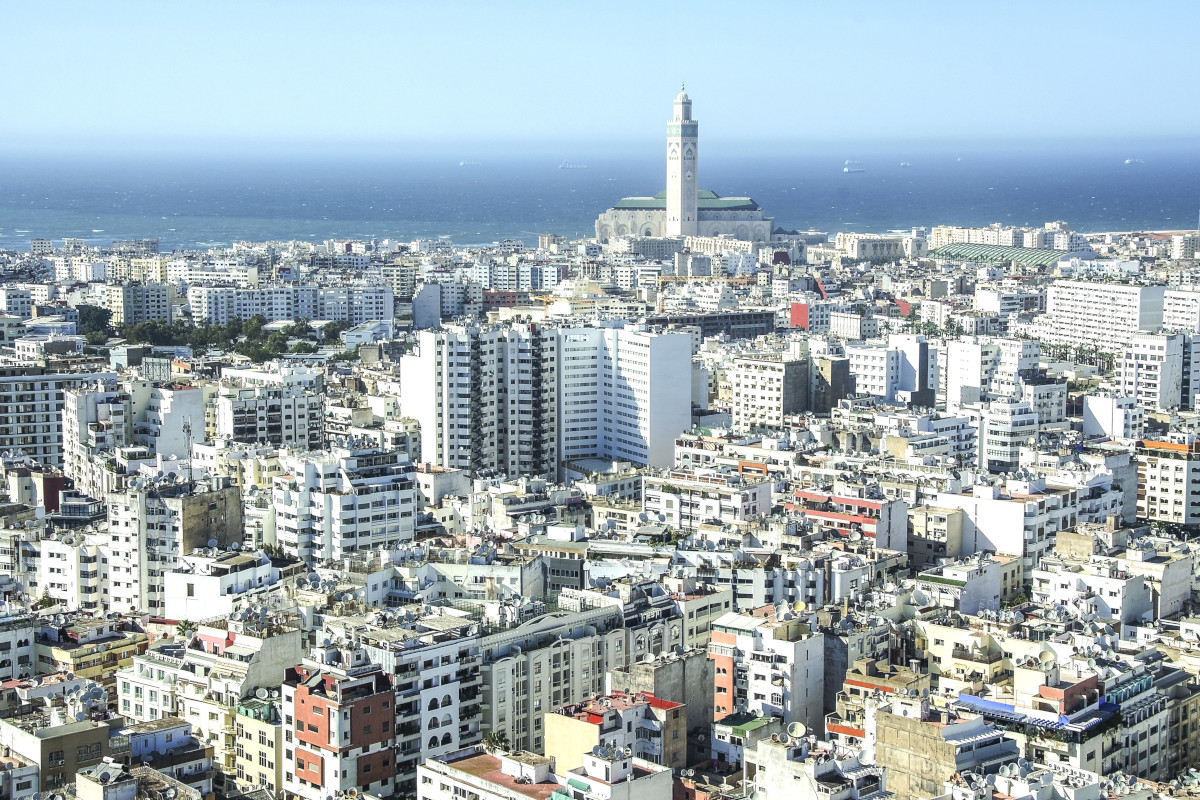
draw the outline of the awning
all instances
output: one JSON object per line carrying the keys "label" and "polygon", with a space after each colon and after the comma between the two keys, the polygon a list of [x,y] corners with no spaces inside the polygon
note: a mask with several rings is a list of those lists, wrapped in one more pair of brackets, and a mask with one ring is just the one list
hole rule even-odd
{"label": "awning", "polygon": [[257,651],[244,646],[234,645],[230,645],[222,650],[222,655],[228,656],[239,659],[246,657],[253,657]]}
{"label": "awning", "polygon": [[568,785],[583,792],[590,792],[592,787],[586,783],[572,778],[568,780]]}

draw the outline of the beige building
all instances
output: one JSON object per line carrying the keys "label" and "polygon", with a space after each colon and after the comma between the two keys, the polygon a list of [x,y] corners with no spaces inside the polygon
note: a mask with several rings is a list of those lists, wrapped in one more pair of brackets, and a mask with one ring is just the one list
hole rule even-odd
{"label": "beige building", "polygon": [[908,562],[919,571],[936,565],[944,559],[957,560],[962,557],[962,509],[943,509],[937,506],[924,505],[908,508]]}
{"label": "beige building", "polygon": [[284,738],[279,698],[271,696],[278,691],[262,689],[258,694],[267,694],[267,698],[253,697],[238,702],[234,720],[236,741],[234,762],[238,784],[244,788],[265,788],[273,796],[283,788],[284,758],[283,750]]}
{"label": "beige building", "polygon": [[546,755],[553,757],[559,770],[571,770],[583,766],[583,756],[598,746],[629,748],[634,757],[671,768],[682,768],[686,763],[686,706],[644,693],[613,692],[606,696],[560,707],[545,715]]}
{"label": "beige building", "polygon": [[731,411],[734,430],[749,430],[762,427],[778,428],[783,426],[785,417],[807,411],[808,377],[808,363],[806,359],[791,359],[778,355],[764,355],[756,357],[736,358],[726,374],[731,387]]}

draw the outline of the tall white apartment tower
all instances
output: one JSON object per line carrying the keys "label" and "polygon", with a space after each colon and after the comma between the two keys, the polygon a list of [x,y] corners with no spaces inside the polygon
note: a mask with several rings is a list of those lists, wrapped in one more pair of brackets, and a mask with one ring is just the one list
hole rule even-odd
{"label": "tall white apartment tower", "polygon": [[686,92],[681,89],[674,102],[674,116],[667,126],[666,233],[669,236],[696,235],[698,231],[697,199],[698,122],[692,119],[692,104]]}

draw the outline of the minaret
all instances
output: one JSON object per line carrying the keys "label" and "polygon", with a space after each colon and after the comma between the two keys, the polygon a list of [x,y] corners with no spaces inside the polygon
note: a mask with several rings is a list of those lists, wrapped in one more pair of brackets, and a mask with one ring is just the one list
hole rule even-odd
{"label": "minaret", "polygon": [[681,92],[675,97],[673,118],[667,127],[666,236],[696,235],[698,231],[697,198],[697,171],[698,123],[692,119],[692,109],[690,99],[681,86]]}

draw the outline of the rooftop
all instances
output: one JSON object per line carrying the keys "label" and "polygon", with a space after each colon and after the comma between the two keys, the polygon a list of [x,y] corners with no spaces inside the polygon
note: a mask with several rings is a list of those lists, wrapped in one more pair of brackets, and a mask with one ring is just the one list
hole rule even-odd
{"label": "rooftop", "polygon": [[[518,783],[513,776],[507,775],[502,771],[500,759],[481,751],[453,761],[447,760],[446,763],[450,768],[464,772],[481,779],[503,787],[510,792],[515,792],[537,800],[547,800],[554,791],[559,788],[559,784],[549,781],[541,783]],[[517,753],[508,756],[518,761],[528,757],[527,754]],[[533,758],[543,758],[538,755]]]}
{"label": "rooftop", "polygon": [[[722,197],[709,190],[698,190],[697,195],[697,204],[698,210],[745,211],[757,211],[761,208],[755,201],[748,197]],[[665,190],[650,197],[625,197],[618,201],[612,208],[623,210],[666,210],[666,194]]]}

